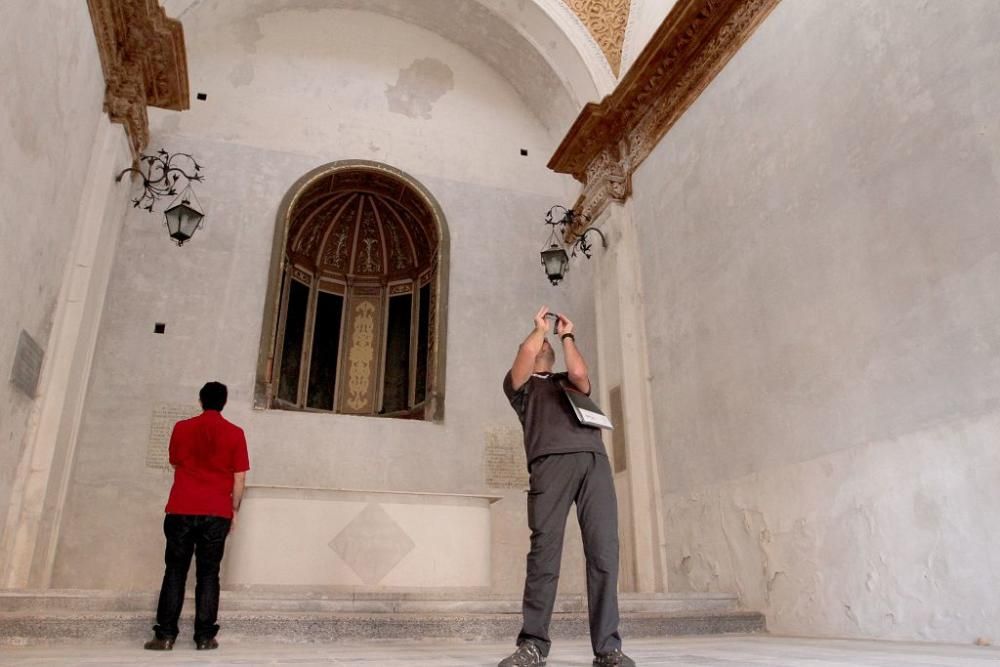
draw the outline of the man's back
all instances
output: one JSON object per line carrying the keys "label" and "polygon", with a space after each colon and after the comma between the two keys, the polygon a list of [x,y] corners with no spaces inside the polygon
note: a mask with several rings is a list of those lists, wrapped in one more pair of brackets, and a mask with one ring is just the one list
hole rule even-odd
{"label": "man's back", "polygon": [[217,410],[206,410],[201,415],[176,423],[170,442],[170,462],[175,468],[174,482],[165,511],[172,514],[207,515],[232,518],[232,506],[233,474],[249,470],[245,437],[242,429],[223,418]]}

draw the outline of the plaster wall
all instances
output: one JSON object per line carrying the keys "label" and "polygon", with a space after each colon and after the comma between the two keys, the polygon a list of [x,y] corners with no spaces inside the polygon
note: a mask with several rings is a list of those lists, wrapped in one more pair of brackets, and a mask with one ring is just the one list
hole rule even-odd
{"label": "plaster wall", "polygon": [[4,81],[4,98],[0,113],[0,202],[0,303],[4,304],[0,331],[0,516],[7,517],[19,461],[32,429],[28,421],[34,401],[8,383],[20,331],[25,330],[49,353],[55,307],[67,268],[91,152],[102,113],[104,84],[87,4],[64,0],[42,3],[0,3],[0,80]]}
{"label": "plaster wall", "polygon": [[[199,3],[183,14],[192,92],[207,93],[207,101],[192,100],[192,108],[185,113],[151,110],[154,127],[166,133],[190,135],[274,150],[326,156],[334,146],[340,154],[361,156],[391,164],[407,172],[432,171],[444,177],[493,186],[517,185],[522,190],[573,194],[570,179],[546,170],[545,163],[562,134],[546,127],[521,95],[499,72],[461,46],[425,28],[387,15],[351,9],[323,9],[324,2],[296,2],[286,9],[249,12],[229,17],[235,6]],[[566,94],[557,82],[548,83],[555,98]]]}
{"label": "plaster wall", "polygon": [[783,1],[636,172],[634,209],[643,242],[641,254],[656,429],[665,499],[669,578],[671,590],[739,590],[747,606],[767,613],[769,629],[777,633],[968,642],[994,633],[1000,620],[998,565],[996,435],[1000,420],[1000,319],[995,290],[1000,281],[1000,49],[1000,6],[990,0],[949,3]]}
{"label": "plaster wall", "polygon": [[[471,54],[429,32],[384,16],[339,10],[328,12],[294,12],[260,20],[261,35],[244,48],[233,35],[217,35],[218,52],[208,53],[195,25],[189,42],[193,92],[206,91],[209,98],[183,114],[155,113],[152,146],[193,153],[205,168],[206,180],[196,191],[208,215],[204,229],[182,248],[172,247],[158,218],[132,210],[125,221],[106,302],[53,576],[54,587],[156,589],[161,578],[163,505],[170,485],[170,474],[144,466],[154,404],[195,402],[200,384],[213,377],[229,384],[230,399],[224,415],[245,428],[250,443],[251,484],[371,490],[483,493],[485,489],[484,452],[488,435],[499,431],[519,440],[519,425],[500,388],[501,381],[541,302],[576,316],[584,353],[596,354],[588,270],[578,264],[565,285],[553,289],[546,281],[537,256],[545,236],[540,221],[550,205],[568,200],[573,185],[543,167],[556,142],[506,82]],[[274,223],[281,198],[298,177],[320,164],[350,158],[379,160],[403,169],[422,182],[440,203],[450,231],[445,420],[439,423],[282,411],[253,411],[251,404]],[[519,593],[528,541],[523,489],[498,489],[504,498],[493,505],[494,589]],[[404,71],[426,58],[435,60],[434,72],[450,71],[452,84],[442,91],[418,76],[411,86]],[[569,542],[564,592],[582,590],[582,553]],[[407,113],[394,112],[390,89],[407,88]],[[246,62],[252,63],[252,81],[229,80]],[[154,322],[166,323],[165,335],[153,334]]]}

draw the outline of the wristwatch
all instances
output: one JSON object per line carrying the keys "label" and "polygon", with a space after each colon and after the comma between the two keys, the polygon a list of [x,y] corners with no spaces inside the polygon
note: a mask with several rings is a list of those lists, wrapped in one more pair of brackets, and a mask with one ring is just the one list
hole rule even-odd
{"label": "wristwatch", "polygon": [[560,339],[564,342],[566,338],[568,338],[572,339],[575,343],[575,337],[573,333],[569,332],[570,333],[565,333],[560,335]]}

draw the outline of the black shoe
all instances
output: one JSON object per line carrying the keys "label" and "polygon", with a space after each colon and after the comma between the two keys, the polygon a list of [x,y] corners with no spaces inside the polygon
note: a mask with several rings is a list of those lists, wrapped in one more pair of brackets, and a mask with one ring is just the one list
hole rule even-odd
{"label": "black shoe", "polygon": [[593,663],[594,667],[635,667],[636,663],[629,657],[622,653],[620,649],[616,649],[612,652],[599,654],[595,656]]}
{"label": "black shoe", "polygon": [[175,640],[174,638],[160,638],[158,637],[148,641],[144,645],[144,649],[148,650],[167,651],[172,650]]}
{"label": "black shoe", "polygon": [[215,638],[208,638],[196,640],[196,650],[213,650],[218,648],[219,644]]}
{"label": "black shoe", "polygon": [[497,667],[531,667],[546,665],[545,659],[537,645],[530,641],[523,641],[514,653],[500,662]]}

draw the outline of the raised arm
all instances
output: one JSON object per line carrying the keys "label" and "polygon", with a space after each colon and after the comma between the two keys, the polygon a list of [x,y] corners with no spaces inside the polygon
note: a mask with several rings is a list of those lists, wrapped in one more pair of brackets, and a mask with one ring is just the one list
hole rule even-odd
{"label": "raised arm", "polygon": [[573,336],[574,326],[572,322],[563,315],[559,315],[556,330],[562,341],[565,362],[569,379],[577,389],[589,395],[591,390],[591,385],[587,365],[577,347]]}
{"label": "raised arm", "polygon": [[542,347],[545,337],[549,332],[549,323],[546,318],[549,309],[543,305],[534,318],[534,329],[520,345],[511,369],[511,379],[514,390],[518,390],[528,381],[534,369],[535,360]]}

